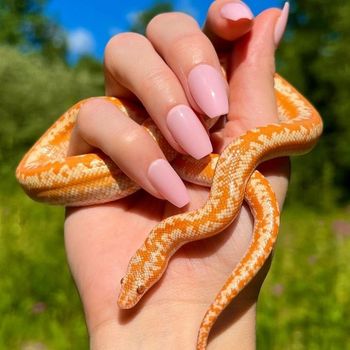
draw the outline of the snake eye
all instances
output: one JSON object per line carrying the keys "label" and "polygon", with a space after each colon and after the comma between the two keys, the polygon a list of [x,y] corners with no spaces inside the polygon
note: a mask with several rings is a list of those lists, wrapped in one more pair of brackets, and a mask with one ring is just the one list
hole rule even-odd
{"label": "snake eye", "polygon": [[124,276],[122,279],[121,277],[120,284],[123,284],[124,280]]}
{"label": "snake eye", "polygon": [[143,294],[145,291],[145,286],[141,285],[139,287],[138,285],[137,292],[139,294]]}

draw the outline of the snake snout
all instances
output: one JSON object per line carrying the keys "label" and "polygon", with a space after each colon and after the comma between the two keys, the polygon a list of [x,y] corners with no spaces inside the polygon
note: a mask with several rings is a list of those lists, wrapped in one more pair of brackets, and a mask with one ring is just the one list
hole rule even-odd
{"label": "snake snout", "polygon": [[135,306],[140,300],[146,291],[146,286],[132,277],[136,277],[132,274],[128,274],[121,279],[121,286],[120,293],[118,299],[118,306],[122,309],[129,309]]}

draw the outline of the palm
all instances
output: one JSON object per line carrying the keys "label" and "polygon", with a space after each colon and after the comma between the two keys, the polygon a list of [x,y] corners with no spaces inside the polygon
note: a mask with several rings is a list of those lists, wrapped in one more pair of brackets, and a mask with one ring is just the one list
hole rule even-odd
{"label": "palm", "polygon": [[[93,325],[110,320],[115,320],[118,310],[116,303],[121,279],[125,273],[128,262],[136,250],[142,243],[154,225],[166,217],[178,213],[180,209],[152,197],[144,191],[140,191],[134,195],[119,201],[98,206],[68,210],[68,216],[66,222],[66,246],[70,265],[83,301],[89,325]],[[219,235],[202,241],[195,242],[184,247],[174,256],[164,277],[144,298],[142,305],[161,303],[164,299],[175,303],[179,300],[185,303],[199,303],[208,306],[223,283],[248,246],[251,235],[252,221],[248,210],[243,208],[238,220],[227,229]],[[185,210],[197,208],[204,203],[208,195],[207,189],[192,185],[188,185],[191,196],[191,206]],[[255,300],[262,279],[254,287],[243,293],[242,297]]]}

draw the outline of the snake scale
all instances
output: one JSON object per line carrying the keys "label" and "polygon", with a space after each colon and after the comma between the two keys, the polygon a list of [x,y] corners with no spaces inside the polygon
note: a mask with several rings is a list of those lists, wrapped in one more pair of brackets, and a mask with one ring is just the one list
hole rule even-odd
{"label": "snake scale", "polygon": [[[247,285],[260,269],[272,251],[278,233],[279,221],[279,209],[274,193],[268,181],[256,169],[261,162],[272,158],[306,153],[310,151],[316,143],[322,132],[322,121],[317,111],[302,95],[285,80],[276,74],[275,79],[275,90],[278,106],[279,123],[269,125],[250,130],[229,144],[219,156],[212,155],[198,161],[183,156],[175,158],[173,165],[183,179],[211,187],[209,198],[202,208],[167,218],[155,226],[144,243],[136,252],[129,262],[126,274],[121,282],[121,289],[118,301],[119,307],[125,309],[133,307],[142,297],[162,276],[172,255],[185,243],[216,235],[233,222],[239,212],[244,200],[249,204],[254,218],[253,236],[249,248],[232,272],[208,309],[199,328],[197,343],[197,350],[206,348],[210,330],[218,317],[236,295]],[[57,120],[34,145],[22,159],[16,170],[17,179],[27,194],[35,200],[52,204],[79,206],[102,203],[122,198],[136,191],[140,188],[124,175],[108,157],[101,153],[94,153],[67,157],[70,136],[79,110],[85,100],[72,107]],[[118,98],[102,97],[119,108],[128,116],[139,122],[146,118],[144,110]],[[143,124],[159,143],[169,160],[173,160],[176,155],[151,122],[147,119]]]}

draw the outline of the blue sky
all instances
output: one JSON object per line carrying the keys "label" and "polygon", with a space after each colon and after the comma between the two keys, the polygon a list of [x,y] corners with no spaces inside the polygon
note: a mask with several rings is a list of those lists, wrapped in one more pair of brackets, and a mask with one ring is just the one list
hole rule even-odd
{"label": "blue sky", "polygon": [[[154,0],[121,1],[113,0],[101,0],[97,1],[89,0],[52,0],[48,2],[46,13],[60,23],[66,31],[69,43],[70,57],[74,61],[80,54],[91,54],[98,58],[102,58],[105,45],[110,37],[114,34],[128,30],[139,12],[150,7],[154,4]],[[189,13],[197,19],[201,25],[205,18],[207,10],[212,1],[208,0],[172,0],[175,10]],[[256,15],[265,8],[274,7],[282,7],[283,0],[245,0]]]}

